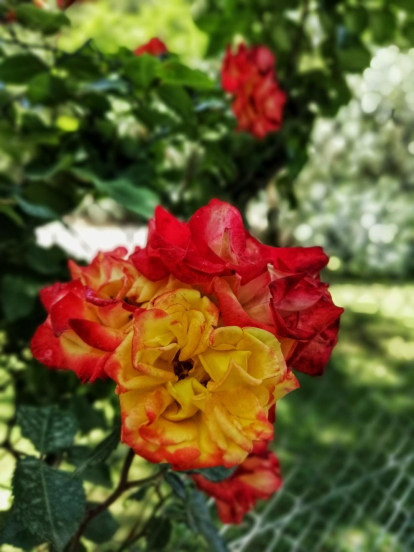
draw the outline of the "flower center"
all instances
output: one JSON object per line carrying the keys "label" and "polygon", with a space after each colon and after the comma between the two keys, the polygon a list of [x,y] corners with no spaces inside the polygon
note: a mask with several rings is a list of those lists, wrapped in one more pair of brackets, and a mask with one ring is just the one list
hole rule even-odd
{"label": "flower center", "polygon": [[179,354],[179,351],[172,362],[175,375],[177,376],[179,381],[185,378],[193,367],[194,364],[193,360],[189,359],[184,361],[180,361],[178,358]]}

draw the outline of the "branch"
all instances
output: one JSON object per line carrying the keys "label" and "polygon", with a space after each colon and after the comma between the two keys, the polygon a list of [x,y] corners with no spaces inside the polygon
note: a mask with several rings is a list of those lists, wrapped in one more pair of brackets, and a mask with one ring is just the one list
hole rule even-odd
{"label": "branch", "polygon": [[135,457],[134,450],[130,449],[125,459],[118,485],[111,495],[104,501],[100,504],[86,511],[83,519],[80,524],[78,529],[73,538],[68,552],[77,552],[80,542],[80,540],[89,522],[94,518],[106,510],[110,506],[126,491],[134,487],[143,485],[152,481],[160,475],[160,472],[143,479],[128,482],[128,476],[130,468]]}

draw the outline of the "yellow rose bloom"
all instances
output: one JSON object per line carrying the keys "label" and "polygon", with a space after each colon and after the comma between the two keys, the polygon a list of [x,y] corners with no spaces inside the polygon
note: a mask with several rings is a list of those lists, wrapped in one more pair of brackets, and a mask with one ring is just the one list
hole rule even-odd
{"label": "yellow rose bloom", "polygon": [[205,468],[221,465],[228,467],[241,463],[252,450],[254,441],[273,438],[273,426],[268,420],[269,408],[280,398],[298,386],[297,380],[287,367],[278,340],[270,333],[258,328],[218,327],[219,311],[213,303],[194,289],[179,289],[166,292],[152,300],[145,310],[134,313],[133,329],[115,351],[104,368],[116,382],[121,404],[123,441],[133,448],[135,452],[152,462],[170,462],[175,469]]}

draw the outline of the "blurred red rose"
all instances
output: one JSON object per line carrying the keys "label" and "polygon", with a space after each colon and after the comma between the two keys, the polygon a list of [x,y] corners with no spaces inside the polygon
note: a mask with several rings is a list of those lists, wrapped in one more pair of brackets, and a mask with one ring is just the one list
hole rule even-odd
{"label": "blurred red rose", "polygon": [[245,81],[259,75],[264,76],[273,73],[274,67],[274,57],[271,51],[265,47],[261,46],[254,46],[248,49],[245,44],[240,44],[236,53],[234,55],[230,46],[227,47],[221,73],[222,82],[222,86],[224,90],[230,93],[239,92],[244,85]]}
{"label": "blurred red rose", "polygon": [[167,48],[163,41],[161,41],[158,37],[153,38],[147,43],[137,48],[134,52],[137,55],[141,55],[145,53],[155,56],[159,56],[168,52]]}
{"label": "blurred red rose", "polygon": [[7,25],[8,24],[15,23],[17,20],[16,11],[14,10],[9,10],[8,12],[4,14],[1,18],[1,24]]}
{"label": "blurred red rose", "polygon": [[243,130],[252,134],[258,138],[264,138],[268,133],[278,131],[282,123],[283,110],[286,100],[286,95],[278,86],[272,75],[269,75],[246,84],[236,96],[232,106],[232,109],[238,121],[238,130]]}
{"label": "blurred red rose", "polygon": [[261,45],[248,48],[242,43],[234,55],[231,48],[227,47],[222,69],[222,85],[224,90],[235,95],[232,109],[238,121],[238,130],[244,130],[259,138],[263,138],[269,133],[280,129],[282,122],[283,110],[286,100],[286,94],[279,88],[274,70],[274,57],[271,51]]}
{"label": "blurred red rose", "polygon": [[278,460],[272,452],[267,450],[267,443],[259,441],[255,443],[252,453],[247,458],[228,479],[218,483],[211,482],[201,475],[194,475],[193,478],[198,488],[215,499],[220,519],[224,523],[239,524],[247,512],[254,508],[258,499],[267,500],[279,489],[282,483]]}

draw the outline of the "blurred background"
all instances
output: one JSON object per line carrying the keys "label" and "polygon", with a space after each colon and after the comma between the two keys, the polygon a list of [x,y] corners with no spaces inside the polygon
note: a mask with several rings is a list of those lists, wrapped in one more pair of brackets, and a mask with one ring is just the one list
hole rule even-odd
{"label": "blurred background", "polygon": [[[69,20],[37,23],[27,14],[18,25],[9,23],[2,5],[0,32],[0,220],[1,295],[0,442],[28,446],[15,423],[15,404],[41,404],[56,400],[74,409],[80,419],[83,446],[97,441],[116,415],[116,403],[109,401],[111,386],[81,387],[73,375],[41,371],[27,350],[30,338],[44,314],[37,297],[40,287],[67,278],[67,257],[90,261],[97,251],[124,245],[131,249],[146,242],[146,223],[158,202],[184,219],[214,196],[237,205],[252,233],[271,245],[322,245],[331,258],[323,277],[330,283],[335,304],[345,307],[339,341],[323,378],[312,379],[299,373],[301,388],[278,405],[275,450],[281,462],[284,484],[282,490],[247,517],[241,526],[225,526],[222,531],[231,551],[348,552],[402,552],[414,550],[414,368],[414,2],[410,0],[114,0],[84,0],[64,11]],[[220,87],[219,73],[226,45],[242,42],[267,45],[274,53],[279,84],[288,96],[282,129],[263,140],[236,131],[230,101]],[[156,35],[191,70],[152,91],[144,69],[131,52]],[[4,446],[0,454],[0,510],[7,511],[11,502],[10,480],[15,461]],[[115,458],[111,471],[89,481],[98,498],[118,468]],[[117,513],[130,524],[134,511],[123,503]],[[113,550],[112,545],[91,543],[91,550]],[[170,550],[186,550],[195,545],[185,540]]]}

